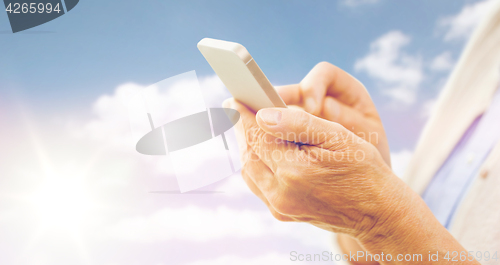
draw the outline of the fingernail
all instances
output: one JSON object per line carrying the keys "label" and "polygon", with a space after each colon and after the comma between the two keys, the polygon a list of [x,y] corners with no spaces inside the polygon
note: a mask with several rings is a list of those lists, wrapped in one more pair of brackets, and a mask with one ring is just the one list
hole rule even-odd
{"label": "fingernail", "polygon": [[310,113],[314,113],[316,109],[317,105],[315,99],[311,98],[306,98],[305,103],[305,110]]}
{"label": "fingernail", "polygon": [[260,118],[268,125],[276,125],[281,121],[282,115],[281,111],[280,111],[276,109],[263,109],[258,112]]}

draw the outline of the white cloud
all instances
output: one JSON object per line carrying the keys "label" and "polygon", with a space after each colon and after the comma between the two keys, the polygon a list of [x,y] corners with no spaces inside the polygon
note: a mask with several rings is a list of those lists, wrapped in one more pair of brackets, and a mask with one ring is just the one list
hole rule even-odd
{"label": "white cloud", "polygon": [[366,4],[374,4],[380,2],[380,0],[344,0],[343,3],[345,5],[349,6],[354,7]]}
{"label": "white cloud", "polygon": [[[135,150],[135,146],[138,140],[147,133],[152,131],[147,114],[150,113],[155,127],[185,116],[206,110],[206,107],[220,107],[224,99],[228,98],[230,94],[216,75],[198,78],[193,70],[164,80],[149,86],[144,86],[132,83],[127,83],[119,86],[110,94],[101,95],[94,103],[92,107],[92,118],[71,124],[69,130],[72,135],[84,141],[89,141],[107,148],[113,152],[113,156],[119,158],[117,161],[128,161],[129,172],[138,172],[153,177],[173,175],[174,169],[169,157],[140,155]],[[211,149],[200,149],[208,154],[197,153],[199,157],[203,158],[207,157],[213,160],[227,163],[227,154],[223,152],[214,153]],[[178,171],[184,169],[197,169],[196,165],[205,165],[207,161],[201,161],[197,164],[192,159],[189,167],[176,167],[175,170],[178,174],[183,173]],[[226,136],[229,146],[233,145],[233,138],[228,131]],[[102,178],[109,183],[113,182],[110,177]],[[239,164],[235,163],[235,170],[239,170]],[[169,187],[173,184],[169,179]]]}
{"label": "white cloud", "polygon": [[[199,82],[194,71],[190,71],[167,79],[147,87],[132,83],[128,83],[118,86],[112,95],[101,95],[93,105],[92,110],[94,117],[75,130],[75,133],[94,139],[108,142],[112,141],[123,144],[131,140],[135,144],[138,139],[151,130],[147,113],[151,113],[154,124],[157,127],[176,119],[205,110],[208,100],[212,106],[214,101],[219,100],[219,107],[222,103],[221,95],[225,89],[223,85],[216,76],[205,77]],[[200,87],[204,87],[210,91],[205,98]],[[130,140],[131,132],[133,134]]]}
{"label": "white cloud", "polygon": [[401,150],[401,151],[393,153],[391,153],[391,162],[393,171],[397,176],[401,178],[404,174],[407,167],[413,155],[411,151],[407,150]]}
{"label": "white cloud", "polygon": [[210,76],[200,77],[199,80],[200,85],[203,95],[206,106],[210,108],[217,108],[221,107],[223,101],[228,98],[232,97],[231,95],[217,75],[212,75]]}
{"label": "white cloud", "polygon": [[416,100],[416,96],[418,88],[424,77],[421,59],[417,56],[409,55],[402,51],[402,48],[410,43],[410,37],[399,31],[392,31],[385,34],[370,44],[370,52],[365,57],[358,60],[355,64],[355,70],[365,72],[371,77],[379,83],[382,93],[390,97],[397,103],[401,103],[405,105],[412,105]]}
{"label": "white cloud", "polygon": [[290,260],[291,256],[286,254],[270,253],[270,254],[248,258],[241,257],[233,255],[229,255],[210,260],[202,260],[190,263],[187,265],[236,265],[234,264],[243,265],[256,265],[254,264],[265,265],[285,264],[292,263],[292,264],[297,263]]}
{"label": "white cloud", "polygon": [[434,58],[429,66],[431,70],[436,71],[446,71],[450,70],[454,66],[454,62],[450,51],[445,51]]}
{"label": "white cloud", "polygon": [[107,229],[106,234],[108,238],[141,243],[151,243],[167,241],[173,239],[200,242],[204,242],[224,238],[239,238],[286,237],[300,240],[303,245],[316,247],[320,249],[330,249],[331,233],[308,224],[289,222],[279,222],[266,210],[231,209],[223,206],[214,209],[202,208],[195,205],[179,209],[164,208],[148,216],[141,216],[126,218]]}
{"label": "white cloud", "polygon": [[253,194],[242,178],[241,173],[238,173],[233,175],[221,182],[221,184],[218,188],[218,190],[223,191],[225,195],[232,197],[239,197],[248,195],[252,195],[253,197]]}
{"label": "white cloud", "polygon": [[214,210],[202,208],[195,206],[178,209],[164,208],[149,216],[141,216],[125,219],[120,222],[109,230],[109,234],[113,237],[129,241],[148,243],[177,239],[202,242],[225,237],[258,237],[266,235],[269,226],[272,225],[272,219],[268,217],[266,213],[262,211],[240,210],[234,210],[224,207],[220,207]]}
{"label": "white cloud", "polygon": [[478,2],[466,5],[462,9],[458,14],[441,18],[438,22],[438,28],[443,31],[444,29],[444,40],[448,41],[457,40],[464,40],[468,38],[481,20],[490,9],[492,4],[496,3],[496,0],[487,0]]}
{"label": "white cloud", "polygon": [[122,98],[126,97],[129,93],[143,90],[145,87],[132,83],[129,83],[118,86],[112,95],[102,95],[96,100],[92,107],[93,118],[80,124],[75,125],[71,128],[71,133],[78,137],[90,139],[104,142],[113,143],[117,146],[128,146],[132,143],[130,137],[130,130],[131,126],[148,126],[148,122],[146,118],[142,119],[142,123],[138,124],[130,124],[127,106],[123,103]]}

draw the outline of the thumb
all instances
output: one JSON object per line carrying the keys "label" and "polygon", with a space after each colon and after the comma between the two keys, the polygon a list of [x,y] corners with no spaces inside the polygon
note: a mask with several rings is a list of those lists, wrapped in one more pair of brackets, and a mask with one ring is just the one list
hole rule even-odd
{"label": "thumb", "polygon": [[259,110],[256,121],[259,127],[267,133],[281,139],[293,142],[317,146],[324,149],[335,150],[344,147],[347,141],[353,141],[356,136],[341,125],[337,123],[325,120],[301,110],[281,108],[268,108]]}

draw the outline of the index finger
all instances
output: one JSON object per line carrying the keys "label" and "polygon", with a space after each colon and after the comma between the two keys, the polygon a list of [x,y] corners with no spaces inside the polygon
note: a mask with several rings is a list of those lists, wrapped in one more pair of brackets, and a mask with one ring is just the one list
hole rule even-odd
{"label": "index finger", "polygon": [[299,84],[290,84],[292,85],[276,86],[275,88],[278,93],[283,100],[287,105],[300,105],[302,102],[302,93],[300,90]]}
{"label": "index finger", "polygon": [[330,96],[335,98],[344,104],[352,107],[363,106],[364,111],[367,112],[376,111],[368,92],[361,82],[346,72],[336,66],[326,62],[321,62],[314,67],[299,84],[303,100],[307,111],[315,115],[319,114],[323,107],[324,97]]}

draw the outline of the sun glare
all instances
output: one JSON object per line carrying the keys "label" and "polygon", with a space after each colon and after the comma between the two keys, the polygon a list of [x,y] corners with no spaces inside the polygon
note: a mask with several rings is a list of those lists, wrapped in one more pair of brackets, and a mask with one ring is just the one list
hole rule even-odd
{"label": "sun glare", "polygon": [[78,227],[84,219],[91,206],[91,201],[85,189],[85,186],[81,178],[69,176],[63,177],[53,177],[46,180],[33,195],[31,199],[39,215],[39,220],[44,227],[56,227],[70,229],[74,229]]}

